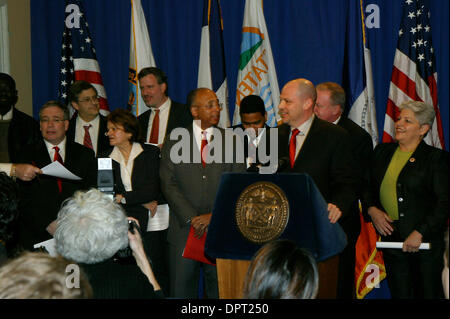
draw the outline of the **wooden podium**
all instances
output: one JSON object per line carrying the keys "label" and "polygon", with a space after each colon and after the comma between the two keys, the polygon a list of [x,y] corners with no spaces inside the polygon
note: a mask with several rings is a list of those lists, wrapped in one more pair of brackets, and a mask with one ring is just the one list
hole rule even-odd
{"label": "wooden podium", "polygon": [[338,255],[345,247],[347,243],[345,234],[338,224],[331,224],[328,219],[327,204],[318,190],[311,177],[306,174],[285,174],[265,175],[250,173],[224,173],[222,178],[216,198],[205,244],[205,254],[216,259],[219,291],[219,299],[237,299],[242,298],[243,285],[250,262],[254,255],[263,244],[257,244],[248,240],[238,229],[235,211],[237,202],[240,195],[248,186],[261,181],[274,183],[283,190],[289,202],[289,214],[287,226],[277,238],[292,240],[312,254],[318,263],[319,279],[319,290],[317,298],[328,299],[336,298],[337,286]]}
{"label": "wooden podium", "polygon": [[[216,260],[218,277],[219,299],[242,299],[243,287],[247,271],[251,261],[247,260],[237,260],[217,258]],[[337,282],[338,260],[338,256],[334,256],[327,260],[318,263],[319,277],[319,290],[317,299],[335,299],[337,292]]]}

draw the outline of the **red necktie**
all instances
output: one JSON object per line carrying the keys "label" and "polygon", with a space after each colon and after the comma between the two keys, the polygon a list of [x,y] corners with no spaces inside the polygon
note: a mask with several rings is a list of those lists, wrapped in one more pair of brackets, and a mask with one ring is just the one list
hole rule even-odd
{"label": "red necktie", "polygon": [[[61,156],[59,152],[59,148],[58,146],[54,146],[53,148],[55,151],[54,157],[53,161],[57,161],[61,163],[62,165],[64,164]],[[59,191],[61,194],[62,190],[62,182],[61,178],[57,178],[57,182]]]}
{"label": "red necktie", "polygon": [[295,162],[296,150],[296,137],[300,132],[296,127],[292,132],[289,145],[289,151],[290,165],[292,169],[293,167]]}
{"label": "red necktie", "polygon": [[202,131],[201,149],[201,156],[202,166],[205,167],[206,165],[206,161],[205,161],[207,153],[207,146],[208,142],[207,140],[206,131]]}
{"label": "red necktie", "polygon": [[89,130],[92,126],[90,123],[89,125],[85,125],[83,126],[85,131],[84,139],[83,141],[83,145],[89,148],[93,149],[92,141],[90,135]]}
{"label": "red necktie", "polygon": [[155,110],[154,109],[155,114],[152,125],[152,127],[149,142],[150,143],[154,144],[158,144],[159,130],[159,109]]}

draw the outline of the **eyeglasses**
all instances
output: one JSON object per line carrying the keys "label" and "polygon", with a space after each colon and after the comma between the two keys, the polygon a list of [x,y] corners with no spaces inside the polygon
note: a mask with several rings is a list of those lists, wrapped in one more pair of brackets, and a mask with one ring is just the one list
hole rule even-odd
{"label": "eyeglasses", "polygon": [[99,101],[99,97],[98,96],[94,96],[92,97],[88,97],[81,99],[78,100],[78,102],[85,103],[91,102],[93,103],[97,103]]}
{"label": "eyeglasses", "polygon": [[64,122],[66,120],[57,118],[55,119],[44,118],[40,119],[41,124],[42,123],[46,123],[53,122],[57,124]]}
{"label": "eyeglasses", "polygon": [[214,108],[219,108],[219,110],[222,110],[223,108],[223,103],[211,102],[213,103],[209,103],[205,105],[196,105],[194,106],[200,107],[204,107],[209,110],[213,109]]}

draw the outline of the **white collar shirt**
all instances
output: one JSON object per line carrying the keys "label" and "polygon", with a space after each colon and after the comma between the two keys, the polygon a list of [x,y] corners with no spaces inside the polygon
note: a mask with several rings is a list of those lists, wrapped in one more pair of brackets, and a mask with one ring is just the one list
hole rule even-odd
{"label": "white collar shirt", "polygon": [[[169,114],[170,114],[171,102],[170,98],[168,97],[166,101],[158,108],[160,110],[159,115],[159,125],[158,140],[158,144],[162,144],[164,141],[168,122]],[[148,128],[146,138],[146,142],[150,141],[150,137],[152,129],[153,122],[156,112],[157,108],[151,108],[152,112],[149,118]]]}
{"label": "white collar shirt", "polygon": [[88,125],[92,125],[89,129],[89,131],[93,148],[96,156],[97,154],[98,136],[100,121],[100,115],[96,115],[98,116],[91,121],[89,122],[84,121],[80,116],[77,116],[76,122],[75,135],[75,142],[80,143],[78,144],[84,145],[84,141],[85,131],[84,126]]}
{"label": "white collar shirt", "polygon": [[64,163],[66,162],[65,158],[66,152],[66,136],[63,141],[56,145],[54,145],[46,140],[44,139],[45,144],[47,148],[51,160],[53,163],[56,150],[53,148],[57,145],[59,149],[59,153]]}

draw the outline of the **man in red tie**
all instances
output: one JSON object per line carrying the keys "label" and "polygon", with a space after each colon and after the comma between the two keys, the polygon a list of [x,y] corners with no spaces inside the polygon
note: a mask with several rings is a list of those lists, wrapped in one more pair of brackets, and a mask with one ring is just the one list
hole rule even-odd
{"label": "man in red tie", "polygon": [[166,138],[174,128],[188,126],[192,121],[192,117],[188,108],[183,104],[171,100],[168,94],[168,84],[167,77],[161,69],[154,67],[148,67],[141,70],[138,75],[139,84],[142,98],[148,109],[148,110],[137,116],[146,142],[155,144],[161,147]]}
{"label": "man in red tie", "polygon": [[[237,148],[235,143],[233,149],[225,149],[225,131],[217,127],[220,117],[221,105],[216,95],[211,89],[199,88],[190,92],[187,98],[187,103],[190,108],[194,120],[184,131],[187,140],[177,135],[177,140],[167,139],[162,149],[162,156],[160,166],[161,188],[169,204],[170,210],[169,228],[168,235],[170,259],[170,296],[177,298],[197,298],[200,267],[203,267],[205,287],[205,293],[208,298],[218,298],[217,275],[215,266],[182,257],[190,229],[192,226],[197,237],[203,236],[207,231],[211,219],[214,202],[222,174],[226,172],[243,172],[246,167],[244,161],[238,164],[235,157],[232,163],[225,163],[225,153],[237,155],[236,148],[242,151],[243,147]],[[179,162],[171,156],[172,145],[187,142],[181,152],[181,157],[186,158],[186,162]],[[217,143],[222,138],[221,144]],[[216,145],[221,145],[221,149]]]}
{"label": "man in red tie", "polygon": [[280,97],[279,112],[283,123],[279,128],[279,158],[285,157],[289,158],[290,165],[285,168],[284,172],[307,173],[312,177],[322,195],[328,204],[329,217],[330,223],[336,223],[341,216],[349,213],[351,205],[356,197],[355,192],[355,179],[352,168],[349,137],[346,131],[339,127],[322,120],[314,116],[314,107],[317,95],[314,85],[308,79],[297,79],[289,82],[283,87]]}
{"label": "man in red tie", "polygon": [[42,138],[38,143],[25,147],[21,155],[21,162],[33,164],[41,169],[46,166],[56,161],[82,180],[71,180],[44,174],[28,182],[20,182],[21,189],[23,194],[20,208],[19,229],[19,243],[26,249],[31,249],[34,244],[51,238],[56,227],[55,221],[62,202],[76,191],[87,189],[96,185],[96,175],[97,167],[93,150],[67,139],[66,134],[69,124],[69,113],[66,106],[57,101],[49,101],[42,106],[39,113],[40,127]]}
{"label": "man in red tie", "polygon": [[100,107],[98,93],[95,87],[91,84],[82,80],[74,82],[71,86],[69,92],[69,99],[72,106],[77,112],[77,116],[72,118],[69,123],[69,127],[67,133],[67,138],[94,150],[96,156],[110,149],[109,140],[105,134],[107,124],[106,117],[100,113]]}

